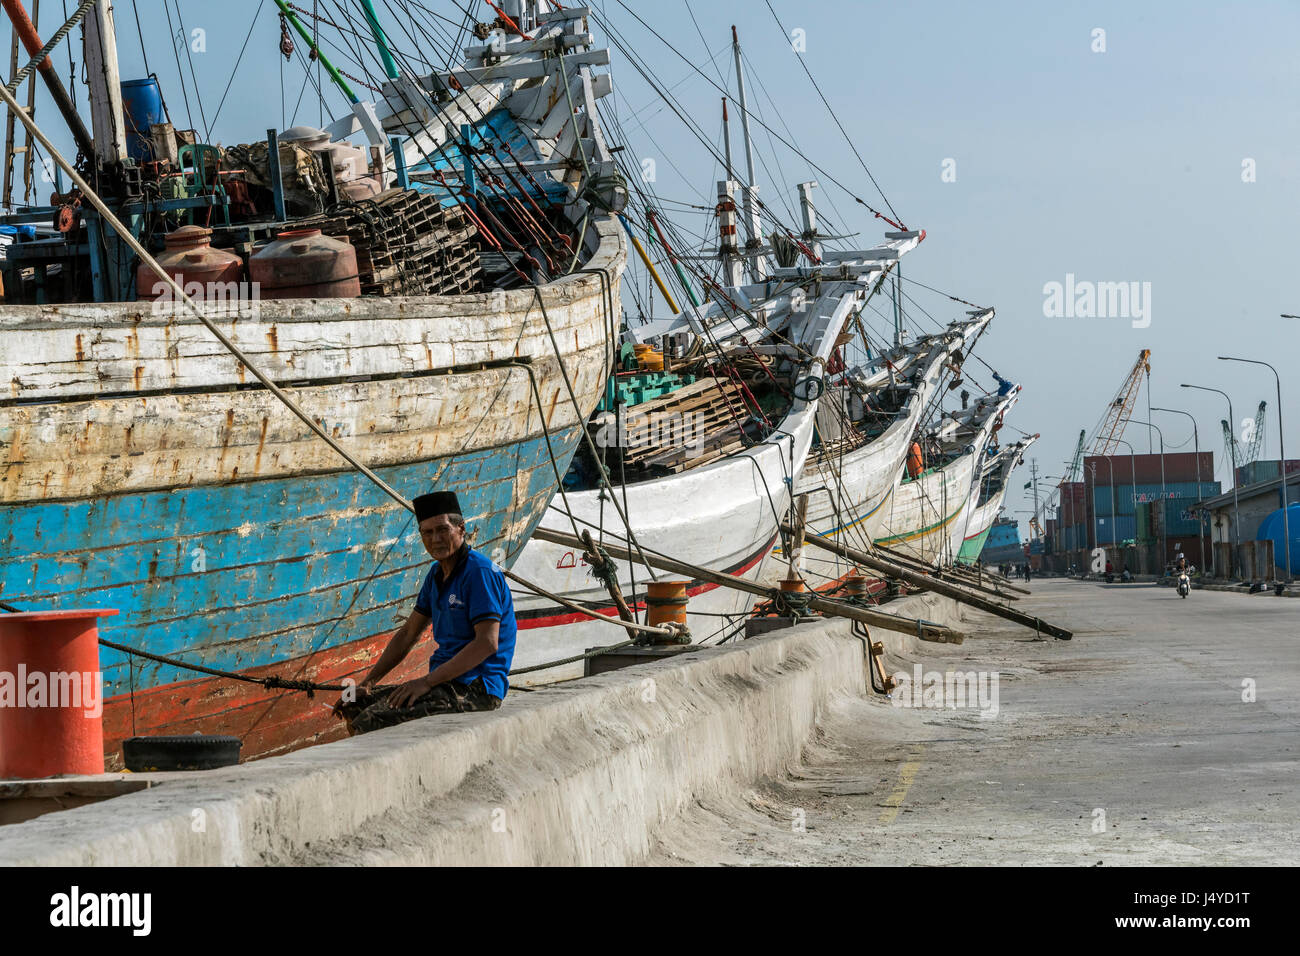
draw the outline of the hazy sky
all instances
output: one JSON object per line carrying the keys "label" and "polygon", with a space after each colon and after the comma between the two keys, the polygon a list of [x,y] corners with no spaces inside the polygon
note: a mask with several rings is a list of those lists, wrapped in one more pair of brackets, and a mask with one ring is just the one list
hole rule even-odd
{"label": "hazy sky", "polygon": [[[999,312],[976,354],[1026,389],[1008,424],[1043,436],[1032,452],[1043,474],[1060,475],[1081,428],[1091,428],[1142,348],[1152,349],[1153,404],[1193,411],[1221,479],[1227,477],[1219,419],[1227,416],[1222,398],[1178,388],[1184,381],[1229,391],[1238,421],[1268,400],[1267,457],[1278,455],[1274,379],[1266,369],[1215,361],[1219,353],[1266,360],[1282,372],[1289,456],[1300,457],[1300,320],[1280,319],[1279,312],[1300,313],[1300,291],[1294,289],[1300,144],[1300,4],[1293,2],[873,2],[772,0],[783,25],[807,46],[797,54],[762,0],[627,2],[672,43],[675,53],[634,20],[618,0],[595,0],[686,110],[715,140],[720,130],[719,95],[678,53],[719,82],[718,69],[732,86],[729,24],[736,23],[749,65],[751,107],[829,173],[878,210],[886,208],[796,61],[801,55],[889,200],[908,226],[927,230],[927,241],[904,261],[903,274]],[[187,30],[203,29],[203,52],[190,51],[214,142],[250,142],[281,123],[282,94],[291,113],[304,79],[301,65],[279,57],[276,11],[271,0],[179,1]],[[616,109],[631,152],[656,160],[656,192],[668,199],[713,205],[717,163],[616,52]],[[761,196],[774,209],[792,201],[794,183],[816,177],[826,214],[869,246],[887,227],[756,126]],[[1045,317],[1045,284],[1138,282],[1145,318]],[[138,3],[150,68],[159,74],[174,120],[186,113],[162,2]],[[116,1],[123,78],[145,74],[130,0]],[[908,285],[908,293],[942,322],[958,316],[964,308]],[[1171,446],[1191,437],[1187,418],[1156,413]],[[1028,466],[1015,474],[1007,511],[1028,508]],[[216,122],[214,114],[253,21],[252,38]],[[37,116],[66,143],[55,114],[42,93]],[[316,123],[318,100],[309,86],[296,119]],[[380,13],[396,39],[399,4],[379,0]],[[452,2],[424,0],[424,5],[459,22],[464,15]],[[51,34],[62,8],[46,0],[41,32]],[[344,99],[330,89],[325,114],[343,112]],[[1133,425],[1126,437],[1144,452],[1146,431]],[[53,59],[66,82],[69,62],[62,48]],[[991,382],[983,366],[971,363],[973,379]],[[487,4],[467,5],[481,19],[492,15]],[[912,308],[918,332],[934,327]],[[702,232],[705,218],[682,224]],[[321,3],[334,16],[341,4]]]}

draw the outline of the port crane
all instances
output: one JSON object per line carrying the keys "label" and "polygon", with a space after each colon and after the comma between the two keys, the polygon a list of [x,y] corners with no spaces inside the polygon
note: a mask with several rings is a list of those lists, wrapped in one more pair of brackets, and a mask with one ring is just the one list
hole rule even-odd
{"label": "port crane", "polygon": [[1094,434],[1092,454],[1096,456],[1109,456],[1116,450],[1139,393],[1143,375],[1150,376],[1150,350],[1142,349],[1134,365],[1124,380],[1115,396],[1109,404]]}
{"label": "port crane", "polygon": [[1248,441],[1240,442],[1235,438],[1231,424],[1226,420],[1221,420],[1225,443],[1229,459],[1233,463],[1235,480],[1235,468],[1250,464],[1258,459],[1262,450],[1265,430],[1266,402],[1260,401],[1253,424],[1253,430]]}
{"label": "port crane", "polygon": [[[1136,403],[1144,375],[1149,377],[1151,351],[1143,348],[1114,396],[1108,404],[1093,432],[1090,453],[1095,456],[1109,456],[1118,448],[1126,425]],[[1058,498],[1062,486],[1079,481],[1084,456],[1088,443],[1086,430],[1081,430],[1074,454],[1062,485],[1058,486]],[[1050,498],[1044,507],[1051,504]]]}

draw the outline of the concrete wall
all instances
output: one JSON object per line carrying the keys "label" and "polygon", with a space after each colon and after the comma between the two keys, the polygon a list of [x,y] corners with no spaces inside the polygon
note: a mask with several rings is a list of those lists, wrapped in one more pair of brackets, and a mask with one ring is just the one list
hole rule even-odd
{"label": "concrete wall", "polygon": [[[150,776],[161,782],[150,789],[0,829],[0,865],[502,864],[627,864],[644,858],[656,828],[697,797],[775,773],[797,757],[828,701],[837,695],[865,693],[867,666],[862,645],[844,621],[808,625],[659,663],[513,696],[498,712],[430,718],[351,739],[215,772]],[[951,625],[960,620],[956,604],[933,596],[916,596],[889,605],[889,611]],[[914,645],[915,637],[876,629],[871,635],[896,654]]]}

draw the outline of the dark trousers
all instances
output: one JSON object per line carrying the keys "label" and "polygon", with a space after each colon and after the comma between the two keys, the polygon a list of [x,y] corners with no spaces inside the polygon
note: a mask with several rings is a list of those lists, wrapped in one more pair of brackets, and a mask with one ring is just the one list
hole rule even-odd
{"label": "dark trousers", "polygon": [[488,693],[481,678],[476,678],[470,685],[446,682],[434,687],[403,708],[388,706],[387,698],[398,685],[380,685],[375,688],[374,693],[358,700],[341,706],[340,711],[347,723],[349,734],[355,735],[399,724],[407,721],[437,714],[472,712],[494,710],[501,706],[502,701]]}

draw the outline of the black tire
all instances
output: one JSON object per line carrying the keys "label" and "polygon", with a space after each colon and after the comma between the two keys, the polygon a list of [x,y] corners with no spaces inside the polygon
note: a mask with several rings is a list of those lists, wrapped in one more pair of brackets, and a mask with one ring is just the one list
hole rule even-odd
{"label": "black tire", "polygon": [[241,741],[232,735],[190,735],[133,737],[123,741],[122,750],[126,768],[133,772],[206,770],[235,765],[239,761]]}

